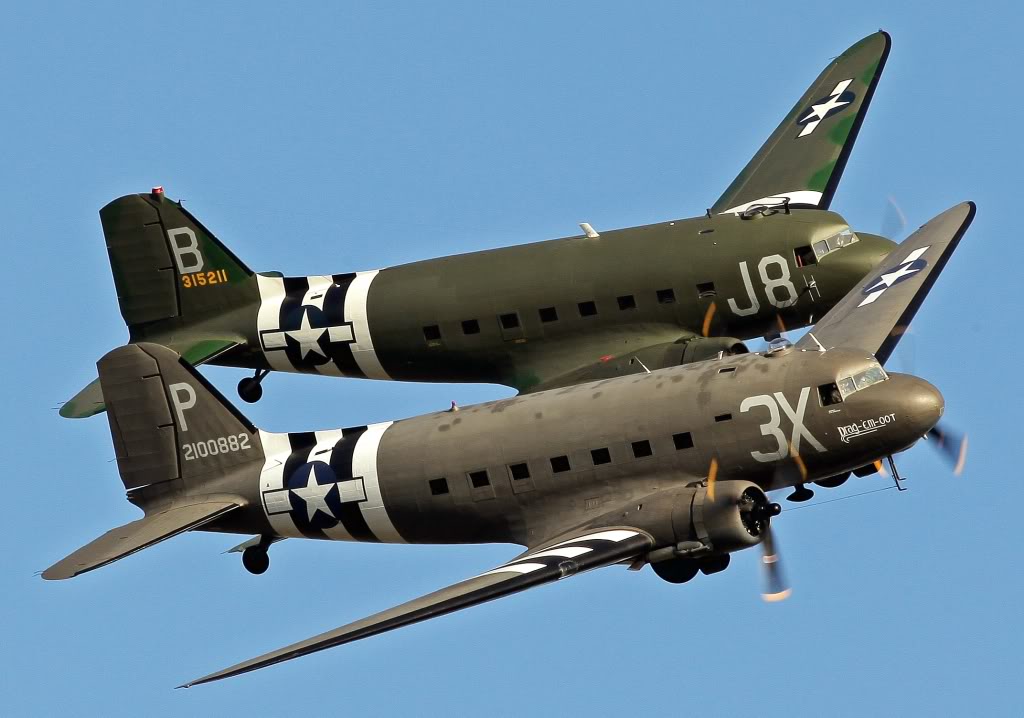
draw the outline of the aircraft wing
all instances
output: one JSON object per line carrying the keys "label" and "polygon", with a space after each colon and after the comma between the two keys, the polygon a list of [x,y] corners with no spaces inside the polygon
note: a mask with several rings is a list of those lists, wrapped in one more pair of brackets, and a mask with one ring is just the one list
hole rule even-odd
{"label": "aircraft wing", "polygon": [[946,211],[929,221],[892,251],[879,265],[880,269],[866,284],[854,288],[836,305],[795,346],[804,350],[828,349],[842,347],[861,349],[872,353],[883,363],[887,360],[975,216],[976,208],[973,202],[965,202]]}
{"label": "aircraft wing", "polygon": [[474,577],[385,611],[186,683],[182,687],[189,687],[241,674],[329,648],[365,638],[555,581],[577,573],[617,563],[646,554],[654,544],[652,538],[640,530],[624,527],[580,530],[574,537],[530,550],[510,562]]}
{"label": "aircraft wing", "polygon": [[[105,411],[105,405],[99,379],[95,379],[62,406],[58,414],[65,418],[86,418]],[[197,366],[208,362],[239,344],[235,341],[221,340],[207,340],[189,344],[157,342],[162,343],[178,352],[191,366]]]}
{"label": "aircraft wing", "polygon": [[[711,213],[740,213],[752,206],[779,204],[788,199],[789,206],[827,209],[834,195],[885,64],[891,44],[889,34],[880,31],[859,41],[830,63],[711,209]],[[741,96],[753,102],[779,85],[778,78],[753,75],[739,88]]]}
{"label": "aircraft wing", "polygon": [[[719,348],[729,351],[735,348],[728,340],[707,339],[674,327],[661,330],[641,330],[628,335],[577,337],[553,349],[549,346],[539,355],[517,359],[515,363],[516,373],[505,382],[523,394],[560,388],[632,374],[643,373],[645,369],[652,371],[697,360],[703,356],[694,342],[713,343],[715,353]],[[702,343],[699,348],[705,352],[713,351]]]}

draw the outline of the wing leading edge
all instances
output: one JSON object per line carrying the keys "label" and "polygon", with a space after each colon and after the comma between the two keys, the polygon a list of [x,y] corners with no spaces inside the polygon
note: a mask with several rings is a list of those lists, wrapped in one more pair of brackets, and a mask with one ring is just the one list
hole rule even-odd
{"label": "wing leading edge", "polygon": [[795,346],[804,350],[841,347],[860,349],[873,353],[883,364],[889,357],[974,218],[977,209],[973,202],[965,202],[949,209],[932,219],[904,241],[879,263],[879,270],[866,284],[854,288],[817,323]]}
{"label": "wing leading edge", "polygon": [[649,535],[637,529],[623,527],[584,531],[575,537],[529,551],[501,566],[440,590],[360,620],[186,683],[179,687],[185,688],[234,676],[319,651],[372,636],[555,581],[582,572],[617,563],[646,554],[654,543]]}

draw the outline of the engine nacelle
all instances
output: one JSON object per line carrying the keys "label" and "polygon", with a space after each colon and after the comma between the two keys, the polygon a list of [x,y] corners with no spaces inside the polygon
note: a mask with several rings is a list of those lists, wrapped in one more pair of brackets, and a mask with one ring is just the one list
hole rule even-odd
{"label": "engine nacelle", "polygon": [[728,356],[748,353],[749,351],[745,344],[737,338],[729,337],[697,337],[683,343],[683,351],[679,363],[686,364],[717,358],[721,354]]}
{"label": "engine nacelle", "polygon": [[749,481],[730,480],[715,482],[713,500],[707,488],[699,487],[692,491],[690,502],[677,502],[673,511],[672,520],[677,542],[675,553],[679,555],[681,545],[693,543],[696,554],[711,552],[718,554],[733,552],[758,545],[762,540],[770,517],[767,508],[772,504],[762,489]]}

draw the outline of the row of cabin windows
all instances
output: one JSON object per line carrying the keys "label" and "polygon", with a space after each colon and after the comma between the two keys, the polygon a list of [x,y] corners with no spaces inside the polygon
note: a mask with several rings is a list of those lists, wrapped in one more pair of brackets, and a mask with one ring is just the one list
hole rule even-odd
{"label": "row of cabin windows", "polygon": [[[467,473],[470,486],[474,489],[483,488],[490,485],[490,477],[486,468]],[[649,440],[639,440],[630,443],[633,457],[638,459],[652,456],[654,452]],[[512,480],[519,481],[531,478],[529,466],[526,462],[507,465]],[[571,464],[568,456],[560,455],[549,459],[552,473],[563,473],[571,470]],[[612,463],[610,451],[606,446],[591,450],[591,459],[594,466]],[[694,446],[691,434],[687,431],[673,435],[673,442],[676,450],[690,449]],[[428,481],[431,494],[436,496],[450,493],[447,478],[437,478]]]}
{"label": "row of cabin windows", "polygon": [[[810,246],[794,248],[795,263],[797,267],[809,266],[817,263],[814,252]],[[521,325],[518,313],[499,314],[498,319],[502,328],[508,330],[516,329]],[[718,296],[714,282],[703,282],[696,285],[698,299],[708,299]],[[595,316],[598,312],[595,300],[578,302],[577,308],[581,317]],[[616,297],[618,308],[623,311],[635,309],[637,305],[635,296],[630,294]],[[442,338],[439,325],[427,325],[422,328],[426,342],[436,342]],[[556,307],[545,307],[538,310],[541,323],[551,323],[559,319]],[[672,304],[676,300],[674,290],[670,288],[655,291],[657,300],[659,304]],[[480,334],[480,325],[477,319],[462,320],[462,330],[465,335]]]}
{"label": "row of cabin windows", "polygon": [[[520,327],[520,318],[517,312],[498,315],[498,320],[501,327],[506,330],[512,330]],[[538,309],[538,317],[542,323],[551,323],[559,320],[559,316],[556,308],[552,306]],[[598,311],[596,302],[592,300],[577,303],[577,307],[580,317],[588,317],[597,315]],[[472,335],[479,334],[481,330],[479,319],[468,319],[461,322],[462,331],[464,335]],[[638,306],[634,295],[623,295],[616,298],[619,310],[623,311],[632,310]],[[439,325],[424,325],[423,330],[424,337],[427,342],[433,342],[441,340],[441,331]],[[675,294],[672,288],[656,290],[656,297],[659,304],[671,304],[675,302]],[[698,297],[714,296],[714,287],[713,283],[698,285]],[[711,287],[709,296],[707,287]]]}

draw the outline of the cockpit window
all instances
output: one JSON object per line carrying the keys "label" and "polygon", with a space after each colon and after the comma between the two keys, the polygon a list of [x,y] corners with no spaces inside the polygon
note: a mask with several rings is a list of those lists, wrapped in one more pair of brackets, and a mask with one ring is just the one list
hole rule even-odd
{"label": "cockpit window", "polygon": [[832,252],[855,243],[860,240],[853,231],[847,228],[827,239],[816,242],[813,246],[815,257],[819,260],[826,255]]}
{"label": "cockpit window", "polygon": [[838,388],[844,399],[851,394],[888,379],[888,376],[880,364],[874,363],[866,369],[850,376],[842,377],[837,381]]}

